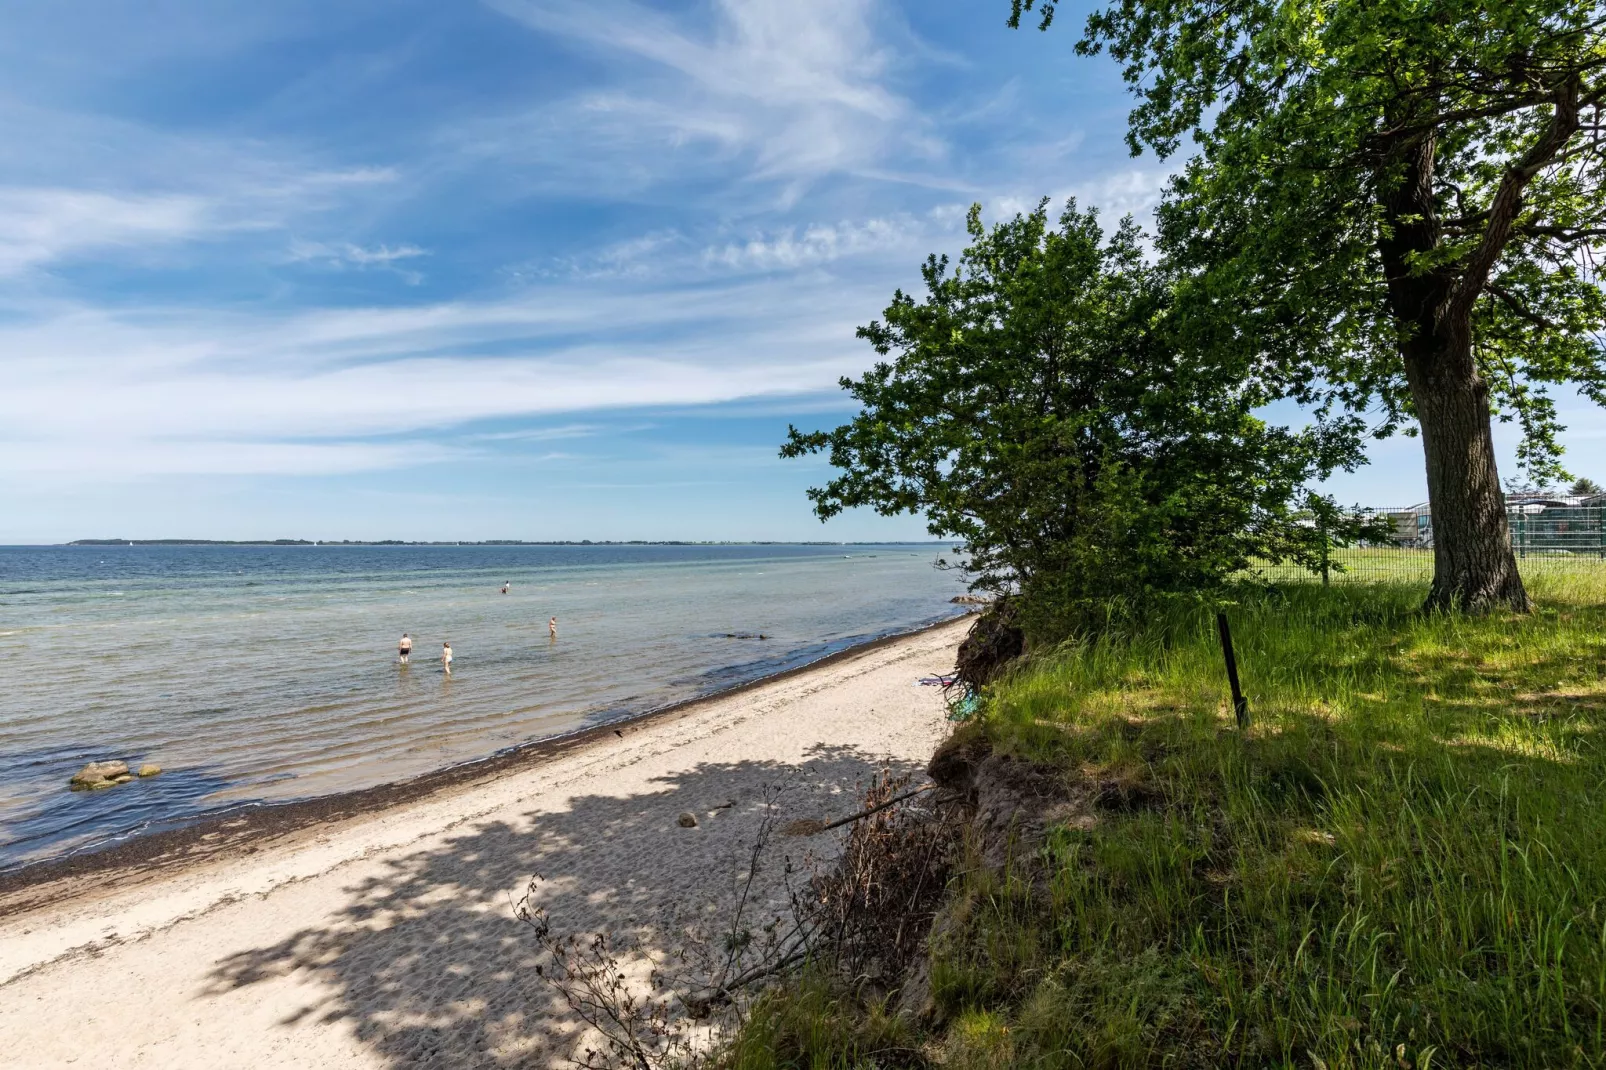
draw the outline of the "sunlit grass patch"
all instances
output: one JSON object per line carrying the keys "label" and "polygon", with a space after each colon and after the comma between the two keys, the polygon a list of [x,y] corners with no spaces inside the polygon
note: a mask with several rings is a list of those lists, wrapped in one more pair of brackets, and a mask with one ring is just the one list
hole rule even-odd
{"label": "sunlit grass patch", "polygon": [[[984,725],[996,748],[1060,766],[1071,779],[1123,778],[1144,784],[1145,806],[1100,808],[1091,826],[1053,829],[1043,850],[1050,878],[1032,926],[981,911],[965,918],[976,933],[934,953],[961,960],[966,982],[944,992],[951,1015],[988,1015],[989,1031],[949,1033],[956,1063],[980,1065],[1005,1047],[1014,1065],[1591,1066],[1606,1064],[1606,768],[1599,727],[1606,712],[1606,579],[1569,575],[1531,584],[1539,605],[1532,616],[1421,615],[1417,585],[1298,586],[1271,593],[1246,591],[1227,608],[1254,723],[1239,733],[1229,713],[1213,607],[1178,608],[1137,635],[1067,646],[997,687]],[[987,929],[998,924],[1012,934],[1007,955],[991,961]],[[1023,972],[1039,979],[1019,992]]]}
{"label": "sunlit grass patch", "polygon": [[[1357,583],[1420,584],[1425,588],[1432,580],[1434,568],[1433,549],[1388,546],[1368,548],[1334,548],[1329,555],[1328,582],[1340,584]],[[1518,553],[1518,568],[1529,588],[1558,586],[1564,588],[1576,581],[1586,587],[1598,586],[1606,575],[1606,558],[1597,552],[1572,553]],[[1274,565],[1262,563],[1251,568],[1248,572],[1256,578],[1282,584],[1323,583],[1322,574],[1288,563]]]}
{"label": "sunlit grass patch", "polygon": [[955,877],[928,952],[936,1022],[892,1027],[884,1004],[859,1009],[818,987],[772,997],[770,1029],[782,1058],[744,1060],[743,1066],[1155,1067],[1272,1066],[1413,1070],[1449,1066],[1606,1067],[1606,584],[1606,576],[1531,580],[1534,614],[1423,614],[1417,583],[1244,588],[1226,602],[1253,723],[1238,731],[1227,697],[1214,605],[1176,606],[1133,631],[1037,652],[1029,665],[995,685],[978,726],[994,750],[1054,767],[1080,808],[1049,828],[1033,860],[1000,873],[974,858]]}
{"label": "sunlit grass patch", "polygon": [[883,1066],[918,1065],[921,1061],[911,1025],[889,1013],[883,1002],[854,999],[820,972],[809,968],[789,986],[760,998],[717,1059],[722,1070],[775,1070],[782,1067],[803,1070],[854,1070]]}

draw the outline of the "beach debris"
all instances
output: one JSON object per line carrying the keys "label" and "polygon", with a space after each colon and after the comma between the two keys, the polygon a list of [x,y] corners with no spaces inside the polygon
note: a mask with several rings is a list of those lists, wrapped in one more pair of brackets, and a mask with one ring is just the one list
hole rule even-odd
{"label": "beach debris", "polygon": [[989,604],[993,601],[989,596],[968,593],[955,596],[949,600],[952,604],[971,605],[980,605]]}
{"label": "beach debris", "polygon": [[723,637],[728,639],[767,640],[771,637],[766,634],[762,633],[723,633]]}
{"label": "beach debris", "polygon": [[70,779],[69,786],[72,790],[97,790],[114,786],[135,779],[126,762],[118,760],[89,763]]}
{"label": "beach debris", "polygon": [[682,812],[679,816],[677,820],[678,825],[683,828],[694,828],[698,826],[697,818],[690,812]]}
{"label": "beach debris", "polygon": [[143,763],[137,771],[137,777],[142,778],[154,777],[161,774],[163,771],[161,766],[155,763]]}

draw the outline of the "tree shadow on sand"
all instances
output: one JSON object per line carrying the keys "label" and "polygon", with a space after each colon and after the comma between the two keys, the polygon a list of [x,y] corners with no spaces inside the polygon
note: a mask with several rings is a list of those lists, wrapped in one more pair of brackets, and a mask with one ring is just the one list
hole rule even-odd
{"label": "tree shadow on sand", "polygon": [[[514,918],[514,905],[534,873],[543,878],[538,899],[559,931],[586,933],[607,930],[640,955],[669,956],[681,948],[691,927],[715,928],[729,918],[765,814],[765,794],[775,794],[777,823],[850,814],[877,771],[913,772],[912,763],[888,763],[852,748],[819,746],[799,765],[770,762],[709,763],[656,781],[662,790],[634,797],[580,796],[560,813],[530,813],[522,823],[488,822],[435,848],[388,861],[385,873],[348,890],[349,906],[272,946],[241,952],[221,961],[208,980],[211,995],[297,974],[324,982],[333,994],[285,1019],[283,1025],[350,1020],[356,1037],[396,1067],[507,1067],[559,1063],[572,1045],[574,1026],[561,1002],[535,972],[542,958],[527,929]],[[840,832],[807,839],[772,838],[754,886],[758,921],[786,910],[785,862],[803,863],[810,853],[835,854]],[[681,812],[694,813],[698,828],[678,827]]]}

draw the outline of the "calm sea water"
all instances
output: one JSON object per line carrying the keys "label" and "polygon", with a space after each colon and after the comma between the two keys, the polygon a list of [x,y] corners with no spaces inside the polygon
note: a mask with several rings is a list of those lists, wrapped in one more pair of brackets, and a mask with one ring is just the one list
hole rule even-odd
{"label": "calm sea water", "polygon": [[[259,801],[306,797],[387,782],[721,689],[820,657],[846,646],[955,615],[959,576],[934,568],[935,546],[554,547],[0,547],[0,869],[186,822],[206,813]],[[84,762],[110,758],[161,763],[162,776],[95,793],[69,793],[66,781]],[[403,630],[416,640],[412,666],[398,667],[394,647]],[[450,678],[440,671],[439,647],[449,639],[456,657]],[[559,617],[559,638],[548,640],[547,619]]]}

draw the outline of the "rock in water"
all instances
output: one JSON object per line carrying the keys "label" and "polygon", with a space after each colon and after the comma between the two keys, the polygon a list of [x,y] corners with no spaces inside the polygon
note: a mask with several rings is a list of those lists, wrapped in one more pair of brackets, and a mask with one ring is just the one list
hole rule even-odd
{"label": "rock in water", "polygon": [[685,828],[695,828],[698,824],[696,817],[691,812],[683,812],[679,815],[678,822],[679,826]]}
{"label": "rock in water", "polygon": [[141,778],[153,777],[162,773],[162,767],[155,763],[146,763],[141,765],[137,772],[137,776]]}
{"label": "rock in water", "polygon": [[75,790],[90,790],[110,786],[133,778],[126,762],[116,760],[89,763],[70,779],[69,786]]}

